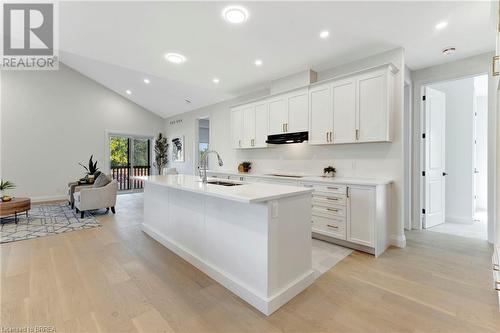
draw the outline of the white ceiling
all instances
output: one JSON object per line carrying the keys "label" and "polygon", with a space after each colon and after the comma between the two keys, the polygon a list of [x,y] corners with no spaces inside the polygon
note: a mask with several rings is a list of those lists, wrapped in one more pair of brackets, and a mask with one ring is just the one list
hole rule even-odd
{"label": "white ceiling", "polygon": [[[221,11],[229,2],[60,2],[60,56],[64,63],[159,115],[166,117],[222,101],[248,92],[266,88],[271,80],[309,68],[318,71],[400,46],[405,48],[407,65],[413,70],[454,60],[489,51],[494,49],[495,32],[490,20],[490,2],[457,2],[256,2],[240,3],[248,9],[250,16],[245,24],[238,26],[228,24],[222,18]],[[164,54],[168,52],[177,52],[187,56],[185,64],[175,65],[165,61]],[[443,57],[441,50],[449,45],[458,48],[454,56]],[[331,31],[328,40],[319,39],[318,33],[325,29]],[[435,24],[447,20],[448,26],[440,31],[435,31]],[[256,68],[253,61],[258,58],[263,59],[264,65]],[[221,81],[217,86],[211,81],[217,76]],[[145,76],[152,81],[148,86],[143,83]],[[124,94],[127,89],[133,91],[131,96]]]}

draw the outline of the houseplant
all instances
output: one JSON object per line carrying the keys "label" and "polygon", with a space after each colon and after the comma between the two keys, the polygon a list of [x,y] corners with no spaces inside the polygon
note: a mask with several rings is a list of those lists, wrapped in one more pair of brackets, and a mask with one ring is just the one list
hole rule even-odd
{"label": "houseplant", "polygon": [[336,169],[332,166],[328,166],[323,169],[324,173],[324,176],[327,177],[334,177],[336,172]]}
{"label": "houseplant", "polygon": [[167,154],[169,145],[166,137],[163,136],[160,132],[159,134],[155,141],[155,145],[154,149],[155,153],[155,160],[154,165],[160,175],[162,174],[162,169],[166,166],[168,162],[168,158]]}
{"label": "houseplant", "polygon": [[88,163],[88,167],[79,162],[79,166],[80,165],[85,169],[86,173],[85,180],[88,182],[92,183],[94,180],[94,176],[99,169],[97,166],[97,161],[94,162],[93,159],[93,155],[91,155],[91,156]]}
{"label": "houseplant", "polygon": [[10,201],[12,198],[10,196],[4,195],[4,191],[9,190],[7,189],[12,189],[16,187],[13,183],[7,180],[2,180],[4,179],[0,180],[0,195],[1,201]]}
{"label": "houseplant", "polygon": [[250,171],[252,162],[247,161],[243,161],[245,162],[241,162],[238,167],[238,171],[241,172],[248,173]]}

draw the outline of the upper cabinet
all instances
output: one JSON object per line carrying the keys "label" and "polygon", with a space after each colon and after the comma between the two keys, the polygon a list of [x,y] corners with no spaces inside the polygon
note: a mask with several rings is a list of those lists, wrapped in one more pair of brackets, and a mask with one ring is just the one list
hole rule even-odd
{"label": "upper cabinet", "polygon": [[388,65],[382,67],[320,85],[311,87],[309,91],[310,107],[310,126],[309,130],[310,144],[332,144],[392,141],[391,126],[393,102],[393,84],[394,66]]}
{"label": "upper cabinet", "polygon": [[244,105],[231,109],[231,128],[232,144],[234,148],[261,148],[267,146],[266,142],[268,133],[268,105],[266,101],[261,101]]}
{"label": "upper cabinet", "polygon": [[258,148],[267,147],[266,141],[268,135],[301,132],[309,132],[309,144],[336,144],[378,142],[392,142],[392,116],[394,104],[394,75],[399,70],[391,64],[387,64],[326,81],[303,88],[272,96],[258,101],[235,107],[231,109],[231,119],[232,140],[234,148]]}
{"label": "upper cabinet", "polygon": [[287,133],[308,131],[309,114],[308,95],[308,88],[298,90],[273,97],[267,100],[269,109],[269,135]]}

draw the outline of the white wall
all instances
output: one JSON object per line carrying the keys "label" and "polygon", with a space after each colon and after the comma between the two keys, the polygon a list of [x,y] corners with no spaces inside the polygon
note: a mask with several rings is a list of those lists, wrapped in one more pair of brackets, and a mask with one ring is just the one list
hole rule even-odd
{"label": "white wall", "polygon": [[[366,177],[388,177],[394,180],[393,203],[393,233],[397,244],[404,245],[403,220],[403,167],[402,128],[404,59],[403,48],[387,52],[324,71],[318,72],[318,81],[366,68],[391,62],[400,69],[395,78],[394,141],[390,143],[353,144],[329,146],[313,146],[306,144],[283,145],[270,148],[246,150],[236,150],[231,147],[230,136],[230,106],[246,100],[268,94],[267,89],[249,96],[199,109],[194,111],[169,118],[166,123],[166,135],[170,138],[177,135],[185,135],[186,153],[186,161],[182,163],[176,163],[172,165],[178,168],[181,173],[193,173],[195,131],[197,127],[196,119],[210,116],[210,136],[211,148],[217,150],[221,155],[225,164],[221,169],[213,162],[211,169],[236,170],[238,163],[244,160],[252,161],[252,171],[258,173],[277,171],[300,172],[320,175],[324,167],[331,164],[336,167],[338,176]],[[182,122],[170,125],[170,121],[182,119]]]}
{"label": "white wall", "polygon": [[1,79],[1,162],[2,177],[13,181],[18,187],[10,193],[20,196],[28,196],[35,199],[54,199],[65,195],[67,183],[83,176],[83,170],[77,162],[87,162],[92,153],[98,161],[101,168],[105,168],[106,143],[105,130],[127,133],[156,136],[159,132],[164,130],[164,119],[148,111],[64,65],[60,64],[59,71],[3,71]]}
{"label": "white wall", "polygon": [[446,178],[445,203],[445,220],[448,222],[461,223],[473,223],[473,176],[472,172],[473,160],[473,121],[472,123],[474,108],[474,78],[470,77],[431,85],[431,87],[445,93],[446,98],[445,129],[445,169],[447,174]]}
{"label": "white wall", "polygon": [[[482,74],[490,73],[491,67],[492,52],[488,52],[483,54],[415,71],[412,72],[414,105],[413,104],[414,116],[413,120],[414,130],[414,137],[419,139],[422,132],[422,107],[421,98],[424,85],[449,80]],[[489,74],[488,85],[488,179],[488,241],[493,242],[494,234],[494,223],[489,223],[495,221],[496,191],[496,166],[497,128],[496,103],[497,93],[493,78]],[[421,228],[420,210],[422,198],[420,188],[420,171],[422,159],[421,140],[417,139],[413,143],[414,176],[412,181],[413,195],[413,200],[414,228]]]}

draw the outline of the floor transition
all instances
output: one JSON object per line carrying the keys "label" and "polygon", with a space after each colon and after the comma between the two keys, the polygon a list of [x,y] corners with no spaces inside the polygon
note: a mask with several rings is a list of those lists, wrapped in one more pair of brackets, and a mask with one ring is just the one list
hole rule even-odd
{"label": "floor transition", "polygon": [[314,284],[271,316],[266,317],[208,277],[141,232],[139,225],[142,219],[142,195],[119,195],[116,215],[98,216],[103,227],[1,245],[1,327],[22,327],[38,325],[53,325],[58,332],[154,332],[457,332],[500,332],[500,316],[496,297],[492,289],[490,260],[491,248],[485,241],[435,232],[413,231],[407,234],[408,247],[404,249],[390,249],[379,258],[355,251],[317,279]]}

